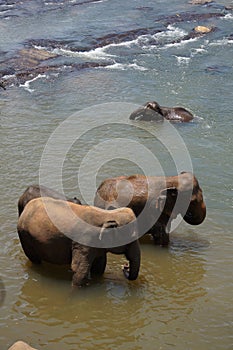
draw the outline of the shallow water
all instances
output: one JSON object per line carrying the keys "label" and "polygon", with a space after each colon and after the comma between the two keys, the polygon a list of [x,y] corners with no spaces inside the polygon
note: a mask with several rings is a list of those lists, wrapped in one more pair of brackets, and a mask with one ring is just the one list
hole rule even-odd
{"label": "shallow water", "polygon": [[[187,2],[177,0],[172,2],[134,1],[63,1],[42,1],[0,2],[1,80],[6,81],[6,90],[0,90],[1,150],[1,171],[0,260],[2,285],[0,316],[0,349],[7,349],[14,341],[21,339],[40,349],[51,350],[59,348],[67,350],[100,348],[105,349],[233,349],[232,330],[232,141],[232,85],[233,71],[232,12],[224,9],[224,5],[232,5],[231,1],[221,1],[210,6],[192,6]],[[75,293],[71,292],[71,274],[68,268],[45,265],[33,267],[23,253],[16,231],[18,198],[28,185],[43,180],[58,190],[56,167],[63,147],[67,151],[62,166],[62,185],[67,196],[76,196],[87,202],[93,199],[93,190],[104,178],[145,171],[148,175],[173,174],[182,170],[189,170],[188,154],[192,161],[191,165],[203,190],[207,207],[207,218],[201,226],[190,226],[183,222],[171,233],[171,243],[168,249],[153,246],[150,241],[141,245],[142,261],[138,280],[130,283],[123,278],[121,266],[125,261],[124,257],[109,254],[107,268],[103,277]],[[164,124],[128,122],[128,117],[133,108],[154,99],[164,106],[182,105],[196,114],[193,123],[172,125],[171,134]],[[56,70],[31,75],[25,80],[16,79],[19,50],[26,47],[36,47],[59,56],[40,64],[56,66]],[[182,41],[183,37],[197,25],[217,26],[217,30],[203,37]],[[58,136],[51,162],[42,173],[43,157],[52,135]],[[196,14],[216,13],[222,16],[201,20],[191,20],[182,15],[183,21],[177,21],[177,15],[188,12]],[[99,68],[87,67],[89,62],[101,64]],[[10,75],[3,70],[12,66]],[[64,122],[72,120],[75,115],[75,124]],[[56,134],[60,125],[61,134]]]}

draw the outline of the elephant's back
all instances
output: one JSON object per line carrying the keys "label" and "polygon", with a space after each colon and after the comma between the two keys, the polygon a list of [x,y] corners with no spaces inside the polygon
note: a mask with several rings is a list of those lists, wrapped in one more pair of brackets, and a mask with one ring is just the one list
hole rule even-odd
{"label": "elephant's back", "polygon": [[[107,178],[109,179],[105,179],[99,186],[96,192],[94,200],[94,205],[97,207],[104,209],[109,207],[109,203],[115,202],[115,201],[117,197],[117,188],[116,190],[117,183],[117,179],[119,178]],[[126,177],[120,177],[124,179]],[[114,204],[113,207],[116,207]]]}
{"label": "elephant's back", "polygon": [[23,211],[23,210],[28,202],[35,198],[41,197],[40,196],[40,190],[38,185],[29,185],[24,192],[20,197],[18,201],[18,211],[19,217]]}
{"label": "elephant's back", "polygon": [[168,120],[173,121],[188,122],[192,120],[193,120],[194,117],[192,113],[183,107],[171,107],[173,108],[167,107],[161,107],[164,117]]}
{"label": "elephant's back", "polygon": [[163,116],[161,114],[154,110],[149,108],[147,108],[144,106],[142,106],[135,111],[130,114],[129,119],[132,120],[141,121],[160,121],[160,122],[164,120]]}
{"label": "elephant's back", "polygon": [[150,195],[151,190],[152,186],[148,186],[149,183],[150,185],[152,180],[143,175],[136,174],[129,176],[121,176],[114,178],[104,180],[99,187],[96,194],[94,204],[103,208],[107,208],[111,204],[117,208],[122,207],[127,207],[131,208],[136,216],[139,215],[146,203]]}
{"label": "elephant's back", "polygon": [[[42,260],[50,263],[59,264],[69,264],[71,261],[71,255],[72,241],[66,234],[66,229],[64,223],[62,227],[54,221],[55,217],[50,217],[41,198],[37,198],[30,201],[25,208],[18,220],[17,230],[24,252],[29,259],[34,262],[39,262]],[[47,207],[48,211],[52,208]]]}
{"label": "elephant's back", "polygon": [[45,197],[41,198],[36,198],[27,203],[21,215],[18,220],[18,229],[24,230],[30,232],[31,236],[35,235],[39,239],[41,235],[41,241],[44,237],[44,233],[46,230],[47,238],[59,235],[62,232],[57,228],[60,226],[58,222],[63,221],[65,227],[67,223],[65,209],[63,213],[61,209],[54,204],[55,200]]}
{"label": "elephant's back", "polygon": [[77,206],[71,204],[71,208],[75,211],[78,217],[85,223],[89,224],[93,227],[93,231],[95,231],[95,227],[97,229],[102,226],[107,222],[116,220],[119,224],[121,226],[135,220],[135,216],[133,212],[130,208],[124,207],[117,207],[110,209],[106,209],[95,206],[91,206],[83,205],[78,208]]}

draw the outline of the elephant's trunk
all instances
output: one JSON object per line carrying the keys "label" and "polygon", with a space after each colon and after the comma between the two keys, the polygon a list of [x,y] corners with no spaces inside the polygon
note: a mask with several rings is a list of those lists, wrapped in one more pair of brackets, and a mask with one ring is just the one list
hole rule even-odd
{"label": "elephant's trunk", "polygon": [[201,203],[191,203],[185,215],[184,214],[184,219],[188,224],[193,225],[197,225],[201,224],[204,220],[206,216],[206,206],[203,200]]}
{"label": "elephant's trunk", "polygon": [[125,254],[127,259],[129,260],[129,266],[128,268],[124,267],[123,271],[125,276],[128,280],[135,280],[137,279],[140,267],[140,255],[141,257],[140,250],[139,242],[135,241],[131,243],[130,243]]}
{"label": "elephant's trunk", "polygon": [[117,227],[118,227],[118,225],[116,221],[114,220],[109,220],[105,222],[102,227],[100,231],[99,238],[99,240],[101,240],[106,229],[113,229]]}

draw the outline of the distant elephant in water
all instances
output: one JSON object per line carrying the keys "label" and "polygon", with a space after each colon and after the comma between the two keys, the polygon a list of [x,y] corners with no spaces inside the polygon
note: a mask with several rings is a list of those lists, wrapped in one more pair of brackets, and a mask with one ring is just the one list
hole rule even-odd
{"label": "distant elephant in water", "polygon": [[111,205],[115,207],[127,206],[133,210],[137,218],[140,236],[145,233],[151,233],[155,243],[164,246],[169,243],[169,237],[170,223],[179,213],[189,225],[198,225],[202,223],[206,215],[206,206],[203,199],[202,191],[196,178],[192,173],[183,172],[175,176],[166,177],[138,175],[126,176],[121,176],[104,180],[98,188],[95,196],[94,205],[101,208],[107,208]]}
{"label": "distant elephant in water", "polygon": [[164,107],[160,106],[157,102],[153,101],[151,102],[147,102],[144,106],[139,108],[135,111],[131,113],[129,119],[134,120],[156,121],[162,121],[164,118],[170,121],[177,122],[187,122],[191,121],[194,117],[192,113],[182,107]]}
{"label": "distant elephant in water", "polygon": [[[136,218],[132,210],[128,208],[121,208],[113,210],[104,210],[91,206],[83,205],[79,205],[61,200],[57,200],[46,197],[33,199],[29,202],[18,219],[17,229],[21,244],[26,255],[33,263],[40,263],[43,261],[56,264],[71,264],[71,268],[73,272],[73,277],[72,282],[74,286],[82,286],[88,282],[89,275],[101,275],[105,272],[107,251],[116,254],[124,254],[129,262],[129,266],[125,266],[123,270],[126,278],[130,280],[135,280],[138,276],[140,265],[140,249],[138,239],[138,232]],[[117,242],[120,246],[115,246]]]}
{"label": "distant elephant in water", "polygon": [[50,197],[56,199],[61,199],[81,205],[81,201],[75,197],[73,198],[67,198],[62,194],[54,190],[42,185],[30,185],[20,197],[18,201],[18,211],[19,217],[27,203],[33,199],[41,197]]}

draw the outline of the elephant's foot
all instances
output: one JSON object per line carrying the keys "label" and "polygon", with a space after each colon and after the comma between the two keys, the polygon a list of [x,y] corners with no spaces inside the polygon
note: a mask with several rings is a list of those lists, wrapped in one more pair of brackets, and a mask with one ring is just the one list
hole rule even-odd
{"label": "elephant's foot", "polygon": [[74,273],[72,280],[72,288],[81,287],[87,286],[89,284],[90,280],[86,277],[80,277],[80,274],[78,273]]}

